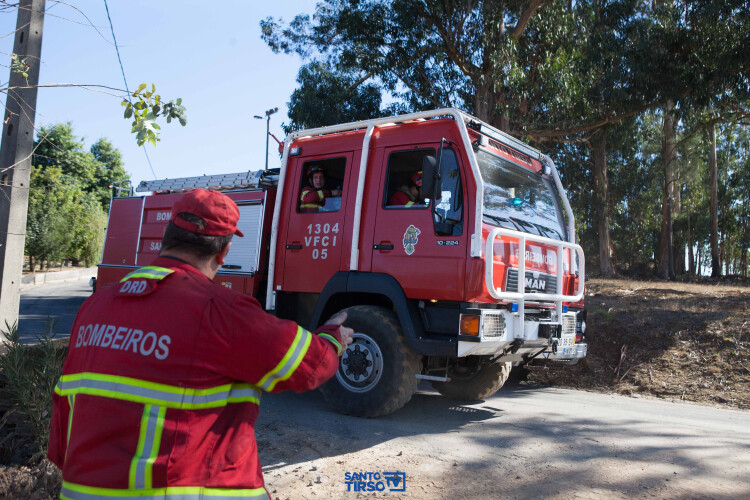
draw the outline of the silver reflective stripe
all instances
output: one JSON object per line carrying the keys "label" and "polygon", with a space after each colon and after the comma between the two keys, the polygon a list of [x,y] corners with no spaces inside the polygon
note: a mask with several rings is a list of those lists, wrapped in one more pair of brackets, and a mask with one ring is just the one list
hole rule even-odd
{"label": "silver reflective stripe", "polygon": [[149,463],[155,447],[158,449],[159,444],[156,438],[160,409],[157,405],[146,405],[144,411],[147,414],[144,419],[146,424],[145,433],[143,437],[143,447],[139,457],[136,459],[135,470],[135,478],[134,485],[135,489],[144,489],[151,486],[146,484],[146,468],[151,464]]}
{"label": "silver reflective stripe", "polygon": [[287,353],[286,360],[282,360],[283,365],[276,367],[270,374],[266,375],[259,385],[261,389],[268,391],[272,390],[276,383],[282,380],[289,378],[299,364],[306,353],[311,340],[311,333],[298,326],[298,334],[295,339],[296,343],[291,354]]}
{"label": "silver reflective stripe", "polygon": [[71,394],[84,393],[148,404],[156,404],[170,408],[187,409],[194,407],[212,407],[221,406],[229,402],[251,398],[260,399],[260,391],[252,387],[227,385],[225,389],[203,394],[192,393],[193,389],[175,387],[176,393],[152,387],[146,387],[119,382],[86,378],[77,380],[60,380],[57,385],[58,391],[64,394]]}
{"label": "silver reflective stripe", "polygon": [[[115,498],[119,500],[147,500],[151,499],[168,500],[236,500],[240,498],[258,500],[270,500],[269,496],[264,489],[248,490],[235,489],[223,491],[219,489],[195,487],[185,487],[163,488],[141,491],[105,489],[99,488],[75,487],[71,488],[69,484],[64,483],[59,498],[74,500],[98,500],[104,498]],[[78,488],[90,491],[83,492]]]}

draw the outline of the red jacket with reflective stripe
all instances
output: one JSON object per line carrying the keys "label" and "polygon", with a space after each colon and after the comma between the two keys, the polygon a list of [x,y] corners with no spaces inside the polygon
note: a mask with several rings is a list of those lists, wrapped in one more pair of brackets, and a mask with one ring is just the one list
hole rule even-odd
{"label": "red jacket with reflective stripe", "polygon": [[255,299],[213,283],[189,264],[170,258],[158,258],[152,265],[173,270],[162,277],[149,275],[152,271],[133,273],[134,277],[94,293],[82,306],[75,321],[62,377],[55,391],[48,457],[61,468],[66,487],[108,496],[127,489],[160,489],[177,486],[248,490],[264,488],[254,433],[260,391],[311,390],[328,380],[338,369],[338,327],[322,327],[320,336],[264,312]]}
{"label": "red jacket with reflective stripe", "polygon": [[313,186],[307,186],[301,191],[300,202],[300,211],[316,211],[325,205],[325,199],[331,196],[330,192],[326,189],[320,189],[316,190]]}

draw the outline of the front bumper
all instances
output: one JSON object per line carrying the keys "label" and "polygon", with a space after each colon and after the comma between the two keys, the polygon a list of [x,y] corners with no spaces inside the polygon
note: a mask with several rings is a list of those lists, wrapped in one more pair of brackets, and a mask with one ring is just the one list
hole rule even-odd
{"label": "front bumper", "polygon": [[581,359],[586,357],[587,353],[587,343],[578,343],[571,347],[557,350],[557,352],[543,354],[544,357],[549,360],[566,364],[576,364]]}
{"label": "front bumper", "polygon": [[578,333],[577,316],[575,312],[564,313],[560,321],[540,320],[528,315],[521,329],[514,313],[504,310],[481,310],[469,312],[480,316],[479,334],[474,337],[463,335],[459,336],[457,352],[458,357],[477,355],[501,356],[498,361],[524,362],[534,357],[538,359],[543,357],[552,361],[570,364],[574,364],[587,355],[587,344],[574,342]]}

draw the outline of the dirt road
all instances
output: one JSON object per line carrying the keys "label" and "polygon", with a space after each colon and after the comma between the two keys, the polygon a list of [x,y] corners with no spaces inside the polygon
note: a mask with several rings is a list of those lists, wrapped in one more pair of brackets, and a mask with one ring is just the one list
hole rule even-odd
{"label": "dirt road", "polygon": [[[414,399],[401,411],[381,419],[370,420],[341,416],[330,410],[318,394],[281,394],[264,396],[257,436],[268,489],[278,499],[363,498],[367,497],[476,499],[503,498],[744,498],[750,497],[750,412],[693,404],[562,389],[517,386],[504,389],[481,404],[460,404],[444,399],[423,383]],[[346,472],[405,472],[405,489],[401,492],[347,492]]]}
{"label": "dirt road", "polygon": [[[318,394],[264,394],[257,436],[268,489],[276,499],[349,499],[371,497],[442,499],[533,498],[750,498],[750,412],[688,403],[525,384],[505,388],[482,403],[461,405],[442,398],[425,383],[409,404],[396,414],[372,421],[334,414]],[[577,387],[722,404],[750,408],[750,342],[747,328],[750,323],[750,295],[747,288],[617,280],[593,280],[588,286],[589,330],[589,362],[532,373],[532,380]],[[60,479],[42,464],[31,469],[0,467],[0,498],[51,498]],[[345,473],[363,473],[404,473],[403,492],[389,492],[385,482],[383,492],[357,491]],[[46,306],[58,302],[74,315],[70,296],[86,292],[51,289],[26,298]]]}

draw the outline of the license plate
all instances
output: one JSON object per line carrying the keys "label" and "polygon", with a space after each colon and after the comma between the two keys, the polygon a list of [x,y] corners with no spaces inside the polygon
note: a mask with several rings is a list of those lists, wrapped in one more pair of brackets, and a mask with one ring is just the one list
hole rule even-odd
{"label": "license plate", "polygon": [[574,347],[576,338],[575,333],[568,334],[562,333],[558,345],[558,349],[564,349],[562,350],[568,349]]}

